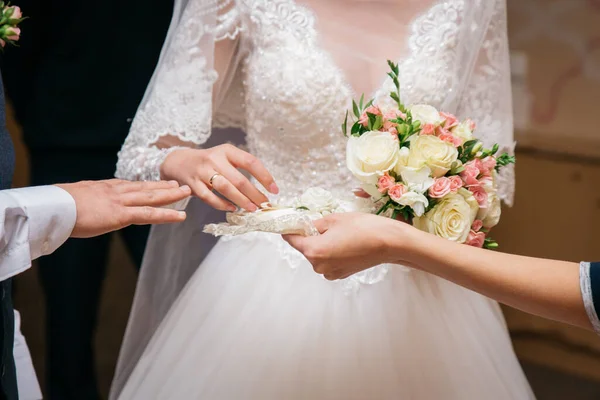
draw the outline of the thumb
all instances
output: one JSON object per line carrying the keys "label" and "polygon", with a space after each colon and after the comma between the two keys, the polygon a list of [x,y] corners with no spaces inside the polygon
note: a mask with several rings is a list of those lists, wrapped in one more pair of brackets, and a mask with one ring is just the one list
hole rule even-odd
{"label": "thumb", "polygon": [[330,219],[327,217],[313,221],[313,224],[320,234],[326,233],[328,229],[329,231],[330,223]]}
{"label": "thumb", "polygon": [[303,252],[306,246],[306,237],[300,235],[296,235],[288,234],[286,235],[282,235],[283,239],[287,242],[298,251]]}

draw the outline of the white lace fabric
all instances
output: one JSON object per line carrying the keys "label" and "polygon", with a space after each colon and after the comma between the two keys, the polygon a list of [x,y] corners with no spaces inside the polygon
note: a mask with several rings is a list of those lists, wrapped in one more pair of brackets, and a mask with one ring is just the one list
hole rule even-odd
{"label": "white lace fabric", "polygon": [[[397,60],[400,66],[402,100],[407,104],[427,103],[463,118],[471,118],[478,123],[477,135],[488,145],[499,143],[502,149],[512,151],[513,143],[510,77],[504,0],[427,0],[367,1],[370,12],[363,12],[365,21],[354,24],[348,11],[362,3],[348,0],[323,1],[265,0],[177,0],[172,24],[157,68],[119,157],[116,174],[119,178],[138,180],[159,180],[161,163],[175,147],[166,147],[165,137],[173,137],[190,146],[200,146],[206,143],[214,128],[235,127],[244,129],[249,151],[260,159],[275,178],[281,194],[270,199],[283,204],[310,187],[323,187],[342,199],[357,185],[345,165],[345,143],[340,126],[357,90],[372,90],[379,102],[385,102],[391,87],[390,79],[376,77],[387,57]],[[199,203],[192,201],[187,214],[199,216],[176,227],[154,226],[149,242],[112,394],[119,392],[150,337],[199,263],[201,232],[205,222]],[[506,202],[511,203],[514,189],[512,169],[499,178],[499,192]],[[278,237],[278,256],[284,261],[301,257]],[[386,276],[387,266],[365,272],[364,284],[378,282]],[[266,234],[250,234],[244,240],[265,240]],[[376,26],[378,20],[397,21]],[[386,51],[375,51],[380,44]]]}

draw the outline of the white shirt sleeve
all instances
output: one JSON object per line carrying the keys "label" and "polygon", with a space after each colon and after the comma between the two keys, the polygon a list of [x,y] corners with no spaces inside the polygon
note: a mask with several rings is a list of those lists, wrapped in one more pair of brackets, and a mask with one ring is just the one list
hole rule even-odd
{"label": "white shirt sleeve", "polygon": [[18,189],[0,190],[0,281],[5,280],[29,268],[32,260],[44,255],[50,254],[65,242],[71,234],[76,222],[76,203],[69,193],[55,186],[41,186]]}

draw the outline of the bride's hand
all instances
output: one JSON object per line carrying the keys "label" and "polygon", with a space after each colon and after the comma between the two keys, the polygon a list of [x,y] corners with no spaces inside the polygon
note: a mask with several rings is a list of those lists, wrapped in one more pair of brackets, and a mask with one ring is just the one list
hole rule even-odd
{"label": "bride's hand", "polygon": [[259,160],[250,154],[239,149],[232,145],[225,144],[206,149],[186,149],[176,150],[169,154],[161,166],[161,178],[169,180],[176,180],[182,185],[188,185],[192,190],[193,194],[214,208],[225,211],[235,211],[235,206],[212,192],[213,188],[236,205],[248,211],[255,211],[260,204],[268,201],[267,197],[259,190],[240,172],[238,168],[245,170],[253,176],[271,193],[277,194],[279,190],[272,176]]}

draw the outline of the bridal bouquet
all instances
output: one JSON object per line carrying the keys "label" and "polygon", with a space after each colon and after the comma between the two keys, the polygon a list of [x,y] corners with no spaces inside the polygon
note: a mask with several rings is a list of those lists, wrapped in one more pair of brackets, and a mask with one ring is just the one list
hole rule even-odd
{"label": "bridal bouquet", "polygon": [[0,1],[0,48],[4,48],[6,44],[14,45],[20,38],[20,30],[17,25],[24,20],[22,13],[18,6],[10,6],[10,4],[6,4],[2,1]]}
{"label": "bridal bouquet", "polygon": [[468,119],[461,121],[451,114],[439,111],[430,105],[420,104],[407,107],[401,102],[398,65],[388,61],[391,71],[389,75],[397,89],[390,94],[395,106],[387,108],[373,104],[373,99],[364,105],[364,95],[358,103],[353,101],[354,122],[348,131],[348,112],[341,129],[349,139],[347,145],[347,167],[362,183],[362,189],[378,207],[377,214],[387,215],[393,218],[401,217],[419,229],[453,241],[478,247],[495,248],[499,245],[488,236],[489,230],[498,223],[501,213],[500,200],[497,194],[496,175],[501,168],[515,161],[514,157],[505,153],[498,154],[498,144],[487,150],[474,135],[476,123]]}

